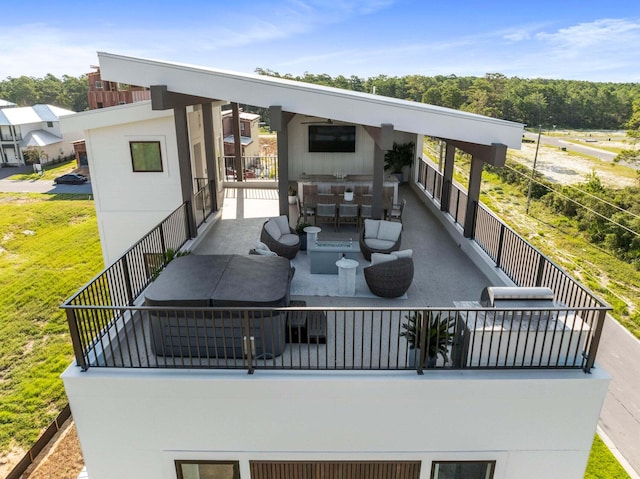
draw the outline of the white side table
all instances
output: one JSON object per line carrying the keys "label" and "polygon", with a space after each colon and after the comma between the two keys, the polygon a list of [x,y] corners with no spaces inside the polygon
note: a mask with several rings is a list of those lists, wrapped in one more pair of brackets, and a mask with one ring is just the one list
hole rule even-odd
{"label": "white side table", "polygon": [[355,296],[356,270],[359,264],[357,260],[349,259],[343,257],[335,263],[338,268],[339,284],[339,294],[345,296]]}
{"label": "white side table", "polygon": [[316,226],[308,226],[303,229],[303,230],[307,235],[307,245],[311,242],[315,243],[317,240],[318,233],[321,232],[321,228]]}

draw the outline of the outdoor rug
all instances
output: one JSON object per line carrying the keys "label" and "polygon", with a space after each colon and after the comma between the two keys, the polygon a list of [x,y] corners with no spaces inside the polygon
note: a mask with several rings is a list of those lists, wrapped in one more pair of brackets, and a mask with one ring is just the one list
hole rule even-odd
{"label": "outdoor rug", "polygon": [[[304,252],[299,252],[291,262],[292,266],[296,268],[294,276],[291,283],[290,294],[293,296],[316,296],[345,297],[339,293],[339,282],[337,274],[310,274],[310,257]],[[379,298],[369,290],[364,278],[363,268],[370,264],[360,255],[358,259],[359,265],[356,271],[356,286],[355,297],[370,298]],[[408,299],[406,294],[397,299]]]}

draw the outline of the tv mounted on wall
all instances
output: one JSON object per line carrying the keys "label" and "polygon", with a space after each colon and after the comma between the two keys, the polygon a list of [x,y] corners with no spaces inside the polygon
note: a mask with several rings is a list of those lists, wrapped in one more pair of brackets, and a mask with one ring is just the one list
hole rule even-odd
{"label": "tv mounted on wall", "polygon": [[355,152],[356,128],[354,125],[309,125],[309,152]]}

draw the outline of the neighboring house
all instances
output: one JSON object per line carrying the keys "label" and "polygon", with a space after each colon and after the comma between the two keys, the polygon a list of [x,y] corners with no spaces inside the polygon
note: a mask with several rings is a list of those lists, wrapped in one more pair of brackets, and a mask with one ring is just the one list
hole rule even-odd
{"label": "neighboring house", "polygon": [[0,108],[5,108],[14,107],[17,105],[14,103],[6,100],[0,99]]}
{"label": "neighboring house", "polygon": [[[239,115],[240,125],[241,155],[244,157],[256,157],[260,156],[259,132],[259,115],[240,111]],[[235,152],[235,143],[233,129],[233,119],[232,110],[224,110],[222,114],[224,142],[224,156],[234,156]]]}
{"label": "neighboring house", "polygon": [[37,151],[40,163],[45,164],[75,154],[72,142],[80,138],[78,131],[68,131],[63,135],[60,130],[59,116],[74,114],[72,111],[50,105],[39,104],[31,107],[12,107],[0,109],[0,163],[14,165],[25,165],[25,152],[29,149]]}
{"label": "neighboring house", "polygon": [[141,87],[102,80],[99,66],[92,66],[96,71],[88,73],[89,90],[88,93],[88,105],[90,110],[131,103],[148,100],[150,99],[150,93],[148,88]]}
{"label": "neighboring house", "polygon": [[[521,147],[523,125],[440,107],[275,78],[99,53],[101,71],[109,80],[151,86],[151,101],[82,113],[63,119],[63,130],[84,129],[107,270],[65,303],[76,361],[62,374],[90,479],[179,478],[261,479],[337,477],[407,479],[582,479],[609,378],[601,368],[593,368],[607,306],[544,257],[478,204],[483,164],[504,165],[507,148]],[[397,334],[407,307],[402,301],[373,300],[366,309],[334,298],[314,298],[320,312],[336,322],[326,344],[288,344],[281,357],[254,356],[256,322],[273,322],[283,314],[269,310],[265,317],[247,305],[259,291],[251,291],[233,303],[240,311],[213,308],[196,298],[166,306],[143,306],[144,291],[167,252],[204,236],[220,203],[218,195],[223,181],[221,100],[269,108],[271,128],[277,132],[280,214],[288,214],[287,191],[290,183],[312,175],[349,174],[372,180],[372,217],[381,217],[384,156],[395,141],[422,144],[425,135],[440,138],[447,146],[442,173],[415,156],[409,186],[448,232],[456,250],[466,251],[494,284],[553,287],[556,301],[537,311],[505,303],[505,313],[449,305],[420,305],[425,315],[441,306],[463,323],[457,330],[455,367],[425,371],[405,361]],[[456,149],[471,154],[469,186],[465,193],[452,181]],[[442,279],[458,266],[438,263],[438,244],[432,245]],[[227,353],[224,342],[238,340],[243,352]],[[317,311],[299,307],[307,322]],[[512,348],[520,348],[521,360],[516,365]],[[438,280],[419,288],[441,288]],[[214,345],[226,352],[209,356]],[[210,279],[199,272],[198,283]]]}

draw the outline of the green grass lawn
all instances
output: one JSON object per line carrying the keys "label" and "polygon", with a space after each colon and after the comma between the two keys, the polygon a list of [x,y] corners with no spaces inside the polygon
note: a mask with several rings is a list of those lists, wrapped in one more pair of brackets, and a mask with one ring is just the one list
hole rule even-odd
{"label": "green grass lawn", "polygon": [[43,179],[48,180],[52,180],[59,176],[73,171],[76,167],[76,160],[74,159],[58,164],[49,166],[45,165],[43,167],[43,174],[31,173],[19,174],[13,175],[8,178],[10,180],[26,180],[30,181]]}
{"label": "green grass lawn", "polygon": [[73,361],[72,349],[64,312],[59,307],[62,302],[96,274],[103,266],[95,212],[93,202],[70,195],[14,194],[0,193],[0,283],[2,287],[0,298],[0,452],[14,448],[29,448],[67,401],[59,374]]}
{"label": "green grass lawn", "polygon": [[629,479],[630,477],[618,462],[599,436],[595,435],[585,475],[585,479]]}

